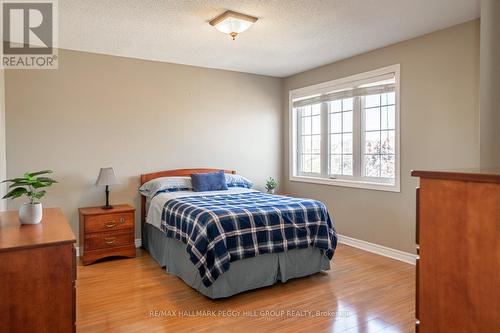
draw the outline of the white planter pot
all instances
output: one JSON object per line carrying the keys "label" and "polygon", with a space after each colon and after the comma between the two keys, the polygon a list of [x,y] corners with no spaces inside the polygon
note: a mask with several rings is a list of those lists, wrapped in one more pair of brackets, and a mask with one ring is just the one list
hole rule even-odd
{"label": "white planter pot", "polygon": [[31,204],[29,203],[25,203],[20,207],[19,212],[19,219],[22,225],[23,224],[37,224],[41,222],[42,218],[42,204],[40,203]]}
{"label": "white planter pot", "polygon": [[276,193],[275,192],[275,189],[269,189],[268,188],[267,193],[272,194]]}

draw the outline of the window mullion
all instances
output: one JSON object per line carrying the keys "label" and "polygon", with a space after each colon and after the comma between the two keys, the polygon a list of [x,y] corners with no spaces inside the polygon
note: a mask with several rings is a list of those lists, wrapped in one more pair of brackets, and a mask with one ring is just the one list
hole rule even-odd
{"label": "window mullion", "polygon": [[295,151],[296,157],[296,168],[295,173],[300,174],[302,170],[302,139],[302,121],[301,117],[303,108],[297,108],[296,117],[297,125],[296,140],[296,153]]}
{"label": "window mullion", "polygon": [[361,178],[362,153],[362,148],[361,146],[362,142],[361,138],[362,126],[362,108],[361,97],[355,96],[353,102],[353,177],[357,178]]}
{"label": "window mullion", "polygon": [[321,173],[322,177],[328,178],[329,172],[329,153],[328,155],[329,147],[329,108],[328,103],[325,102],[321,104],[321,146],[320,151],[321,155]]}

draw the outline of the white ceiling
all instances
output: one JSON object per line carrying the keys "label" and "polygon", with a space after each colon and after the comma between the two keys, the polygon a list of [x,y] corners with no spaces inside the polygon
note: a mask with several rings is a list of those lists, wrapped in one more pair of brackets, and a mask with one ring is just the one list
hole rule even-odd
{"label": "white ceiling", "polygon": [[[69,49],[159,61],[192,65],[283,77],[457,24],[479,17],[480,13],[480,0],[239,0],[162,0],[59,0],[59,47]],[[206,22],[228,9],[259,17],[257,22],[234,41],[211,26]]]}

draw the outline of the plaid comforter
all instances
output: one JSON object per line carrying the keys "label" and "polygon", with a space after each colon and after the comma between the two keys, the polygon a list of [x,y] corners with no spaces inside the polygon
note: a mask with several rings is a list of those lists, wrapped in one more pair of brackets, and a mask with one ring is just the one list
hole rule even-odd
{"label": "plaid comforter", "polygon": [[162,220],[162,228],[167,237],[174,238],[185,243],[192,262],[198,270],[205,286],[210,286],[218,277],[229,269],[230,262],[263,254],[283,252],[291,249],[312,246],[321,249],[328,258],[332,259],[337,243],[336,231],[325,206],[321,201],[273,195],[258,192],[244,193],[204,196],[191,196],[168,200],[163,207]]}

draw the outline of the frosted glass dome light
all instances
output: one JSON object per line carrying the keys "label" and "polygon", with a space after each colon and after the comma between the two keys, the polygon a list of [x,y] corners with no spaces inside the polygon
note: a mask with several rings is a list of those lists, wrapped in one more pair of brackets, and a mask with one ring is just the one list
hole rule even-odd
{"label": "frosted glass dome light", "polygon": [[236,36],[242,32],[248,29],[253,23],[257,21],[258,18],[247,15],[231,11],[227,11],[222,14],[211,20],[209,24],[213,26],[218,30],[231,36],[234,41]]}

